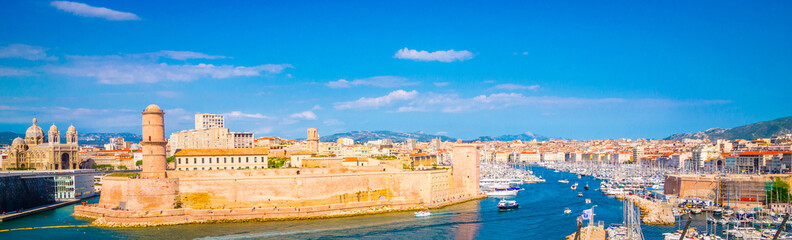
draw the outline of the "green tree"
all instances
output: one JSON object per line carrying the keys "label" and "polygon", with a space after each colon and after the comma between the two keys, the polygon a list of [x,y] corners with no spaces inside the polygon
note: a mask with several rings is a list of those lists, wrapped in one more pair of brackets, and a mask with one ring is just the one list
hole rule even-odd
{"label": "green tree", "polygon": [[790,187],[788,183],[784,182],[781,178],[777,178],[769,183],[768,181],[768,185],[766,188],[766,192],[767,198],[769,202],[776,202],[785,203],[789,201],[790,195],[789,191]]}
{"label": "green tree", "polygon": [[141,166],[142,164],[142,160],[138,160],[135,164],[137,166]]}
{"label": "green tree", "polygon": [[171,157],[166,158],[166,160],[168,163],[176,161],[175,160],[175,156],[171,156]]}

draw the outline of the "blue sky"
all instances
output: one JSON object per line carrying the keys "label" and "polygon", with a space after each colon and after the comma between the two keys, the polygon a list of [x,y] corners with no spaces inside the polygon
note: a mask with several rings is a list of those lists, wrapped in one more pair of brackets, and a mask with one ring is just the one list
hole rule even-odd
{"label": "blue sky", "polygon": [[468,139],[480,136],[530,132],[547,136],[580,139],[623,138],[662,138],[674,133],[698,131],[713,127],[730,127],[792,115],[792,27],[790,1],[674,1],[670,2],[512,1],[453,2],[397,1],[308,2],[304,1],[238,1],[227,3],[195,1],[0,1],[0,130],[23,132],[35,114],[41,125],[74,125],[82,132],[140,132],[140,111],[151,102],[166,110],[166,131],[190,129],[194,112],[226,113],[226,125],[234,131],[251,131],[259,136],[304,137],[307,127],[318,127],[321,135],[357,130],[423,131]]}

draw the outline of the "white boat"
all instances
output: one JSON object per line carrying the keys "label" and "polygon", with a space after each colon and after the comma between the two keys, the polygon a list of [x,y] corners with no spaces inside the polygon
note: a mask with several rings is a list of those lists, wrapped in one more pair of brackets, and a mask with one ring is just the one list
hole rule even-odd
{"label": "white boat", "polygon": [[564,213],[565,214],[570,214],[571,212],[572,211],[568,208],[565,208]]}
{"label": "white boat", "polygon": [[591,204],[591,199],[585,199],[585,203],[587,204]]}
{"label": "white boat", "polygon": [[573,185],[571,186],[570,187],[571,190],[576,190],[577,186],[578,185]]}
{"label": "white boat", "polygon": [[415,217],[427,217],[431,215],[431,213],[427,211],[419,211],[414,213]]}
{"label": "white boat", "polygon": [[560,180],[557,181],[560,183],[568,184],[570,182],[568,180],[564,179]]}
{"label": "white boat", "polygon": [[486,191],[485,194],[489,196],[516,196],[518,192],[518,190],[489,190],[491,191]]}

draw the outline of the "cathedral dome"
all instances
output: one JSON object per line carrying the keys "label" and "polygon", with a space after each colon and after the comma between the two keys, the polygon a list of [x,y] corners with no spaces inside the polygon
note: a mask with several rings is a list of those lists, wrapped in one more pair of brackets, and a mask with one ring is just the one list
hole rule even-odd
{"label": "cathedral dome", "polygon": [[69,128],[68,126],[67,132],[76,132],[76,130],[74,126],[72,125],[71,124]]}
{"label": "cathedral dome", "polygon": [[28,128],[26,132],[26,138],[44,138],[43,130],[38,126],[37,125],[37,119],[35,118],[33,118],[32,123],[33,121],[33,125]]}
{"label": "cathedral dome", "polygon": [[12,147],[15,147],[20,145],[24,145],[25,143],[23,139],[19,137],[15,138],[12,142]]}
{"label": "cathedral dome", "polygon": [[58,128],[56,127],[57,126],[53,124],[50,128],[49,131],[49,133],[56,133],[58,132]]}

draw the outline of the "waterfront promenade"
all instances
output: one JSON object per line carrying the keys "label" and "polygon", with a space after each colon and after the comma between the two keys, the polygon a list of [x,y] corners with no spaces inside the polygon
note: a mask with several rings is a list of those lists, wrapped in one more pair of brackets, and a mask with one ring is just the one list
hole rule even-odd
{"label": "waterfront promenade", "polygon": [[65,206],[80,202],[83,199],[74,199],[76,200],[63,201],[47,205],[37,207],[29,209],[24,209],[22,212],[9,214],[0,215],[0,222],[5,222],[30,215],[41,212],[59,208]]}

